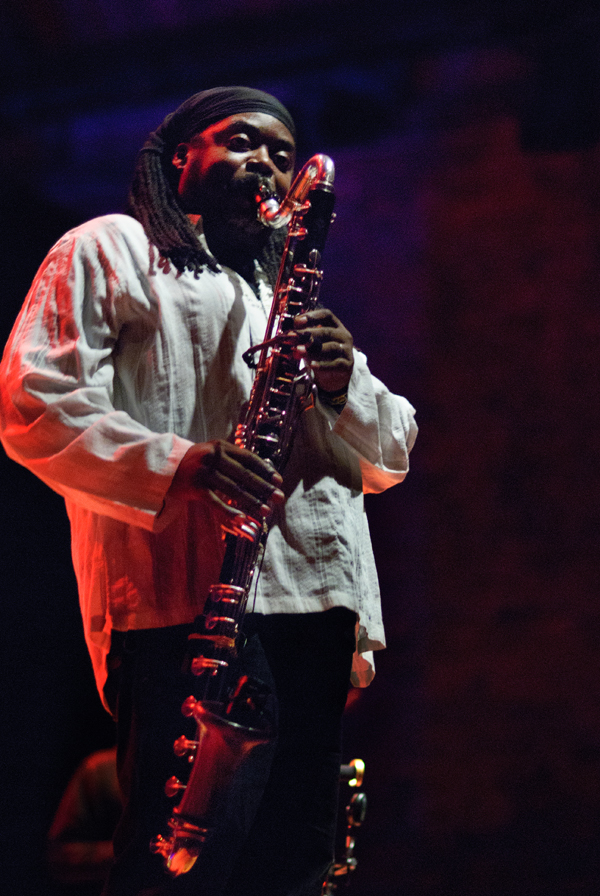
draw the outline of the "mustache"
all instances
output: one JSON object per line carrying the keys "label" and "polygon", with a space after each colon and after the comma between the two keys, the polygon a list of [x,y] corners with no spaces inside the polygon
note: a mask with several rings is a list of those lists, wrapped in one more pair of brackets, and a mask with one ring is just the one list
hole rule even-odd
{"label": "mustache", "polygon": [[249,173],[240,178],[231,180],[224,185],[224,192],[231,198],[241,197],[254,200],[257,196],[261,188],[265,187],[270,191],[274,191],[268,179],[257,174]]}

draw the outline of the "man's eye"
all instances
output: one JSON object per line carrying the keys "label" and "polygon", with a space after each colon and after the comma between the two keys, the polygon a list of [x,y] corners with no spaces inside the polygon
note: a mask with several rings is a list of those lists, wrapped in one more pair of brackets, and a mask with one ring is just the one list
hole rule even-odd
{"label": "man's eye", "polygon": [[234,135],[229,141],[228,146],[232,151],[236,152],[240,152],[244,151],[248,149],[250,145],[250,141],[246,136],[242,135]]}
{"label": "man's eye", "polygon": [[274,157],[274,161],[277,167],[281,172],[285,173],[289,171],[292,167],[292,161],[291,157],[285,154],[276,154]]}

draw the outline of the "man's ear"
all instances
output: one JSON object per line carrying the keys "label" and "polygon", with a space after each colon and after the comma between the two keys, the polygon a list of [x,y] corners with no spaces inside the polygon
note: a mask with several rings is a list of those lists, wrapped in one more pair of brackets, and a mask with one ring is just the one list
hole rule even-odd
{"label": "man's ear", "polygon": [[172,159],[172,163],[177,169],[182,170],[185,165],[187,161],[189,145],[185,143],[180,143],[176,148],[174,155]]}

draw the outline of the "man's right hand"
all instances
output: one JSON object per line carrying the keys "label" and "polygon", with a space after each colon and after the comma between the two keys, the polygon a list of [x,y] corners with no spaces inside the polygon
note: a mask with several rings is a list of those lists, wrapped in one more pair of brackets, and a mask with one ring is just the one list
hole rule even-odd
{"label": "man's right hand", "polygon": [[263,460],[250,451],[223,440],[195,444],[184,455],[174,476],[167,496],[179,501],[204,500],[208,497],[225,516],[231,518],[241,513],[259,520],[269,515],[275,505],[280,504],[286,499],[281,489],[282,478],[269,462]]}

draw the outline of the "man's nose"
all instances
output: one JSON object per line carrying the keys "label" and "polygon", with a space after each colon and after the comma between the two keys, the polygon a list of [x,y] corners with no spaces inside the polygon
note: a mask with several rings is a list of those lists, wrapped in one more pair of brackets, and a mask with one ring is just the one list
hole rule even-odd
{"label": "man's nose", "polygon": [[267,147],[263,144],[255,149],[250,158],[246,164],[246,170],[267,176],[271,176],[274,171],[274,166]]}

